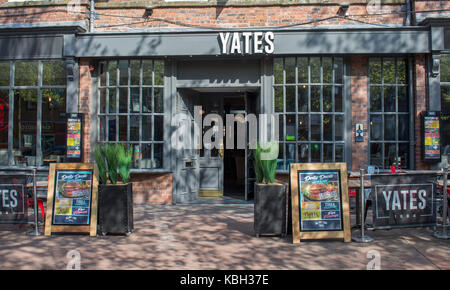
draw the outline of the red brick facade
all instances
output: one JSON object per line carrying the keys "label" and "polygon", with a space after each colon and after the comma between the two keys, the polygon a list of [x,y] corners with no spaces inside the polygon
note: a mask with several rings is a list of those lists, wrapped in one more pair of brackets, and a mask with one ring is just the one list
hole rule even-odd
{"label": "red brick facade", "polygon": [[[352,123],[352,170],[357,172],[361,168],[366,168],[368,164],[368,152],[369,148],[368,143],[368,119],[369,121],[368,112],[368,75],[367,77],[368,69],[368,60],[367,56],[352,56],[351,60],[350,79],[351,77]],[[355,135],[353,131],[357,123],[363,124],[364,135],[364,142],[355,142]]]}
{"label": "red brick facade", "polygon": [[173,183],[173,175],[170,173],[152,174],[142,173],[137,174],[132,174],[131,179],[132,184],[133,182],[133,201],[135,204],[156,203],[172,203]]}

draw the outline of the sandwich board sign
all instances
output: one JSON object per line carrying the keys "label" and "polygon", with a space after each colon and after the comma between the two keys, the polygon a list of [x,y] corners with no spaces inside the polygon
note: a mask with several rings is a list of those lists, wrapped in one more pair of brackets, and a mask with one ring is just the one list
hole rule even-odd
{"label": "sandwich board sign", "polygon": [[301,239],[343,239],[346,243],[351,241],[350,222],[347,177],[347,168],[346,163],[332,163],[326,164],[306,163],[290,165],[290,177],[291,191],[293,243],[299,243]]}
{"label": "sandwich board sign", "polygon": [[81,233],[86,232],[93,236],[97,236],[97,202],[98,180],[98,169],[96,164],[92,163],[50,163],[47,203],[45,234],[47,236],[54,232],[60,232]]}

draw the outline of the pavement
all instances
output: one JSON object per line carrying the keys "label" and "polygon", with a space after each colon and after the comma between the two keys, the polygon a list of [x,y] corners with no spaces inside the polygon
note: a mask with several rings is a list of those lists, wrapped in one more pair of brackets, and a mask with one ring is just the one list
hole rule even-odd
{"label": "pavement", "polygon": [[[111,235],[92,237],[85,235],[77,235],[27,236],[31,229],[28,224],[20,229],[18,225],[0,224],[0,269],[54,269],[63,270],[73,263],[78,254],[81,269],[95,269],[206,270],[222,270],[335,269],[365,269],[378,265],[381,270],[397,269],[426,270],[450,269],[450,241],[438,239],[432,236],[433,228],[407,228],[391,230],[379,230],[367,232],[375,241],[366,244],[354,243],[345,243],[339,240],[319,240],[303,241],[299,244],[292,244],[292,237],[268,236],[256,238],[253,229],[253,205],[207,205],[135,205],[134,210],[134,225],[136,231],[129,236],[115,236]],[[352,235],[359,234],[353,230]]]}

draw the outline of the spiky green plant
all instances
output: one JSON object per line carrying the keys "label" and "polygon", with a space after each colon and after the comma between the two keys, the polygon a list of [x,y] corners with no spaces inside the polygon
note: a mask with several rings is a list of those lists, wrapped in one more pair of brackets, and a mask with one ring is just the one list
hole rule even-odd
{"label": "spiky green plant", "polygon": [[117,183],[118,175],[118,156],[119,146],[123,146],[119,144],[113,144],[107,143],[103,145],[103,150],[107,164],[108,172],[108,177],[112,185]]}
{"label": "spiky green plant", "polygon": [[125,150],[125,146],[120,146],[118,152],[118,165],[119,173],[124,184],[128,182],[130,175],[131,166],[132,162],[133,147],[129,146],[127,151]]}
{"label": "spiky green plant", "polygon": [[99,180],[100,184],[106,184],[107,182],[107,170],[106,165],[103,154],[101,148],[99,144],[96,144],[94,148],[94,157],[98,167],[99,173]]}
{"label": "spiky green plant", "polygon": [[278,142],[270,142],[265,150],[262,148],[260,143],[257,144],[257,148],[254,151],[254,167],[255,173],[258,183],[273,183],[275,178],[276,172],[277,162],[276,157],[271,159],[262,159],[262,154],[267,153],[274,152],[278,152]]}

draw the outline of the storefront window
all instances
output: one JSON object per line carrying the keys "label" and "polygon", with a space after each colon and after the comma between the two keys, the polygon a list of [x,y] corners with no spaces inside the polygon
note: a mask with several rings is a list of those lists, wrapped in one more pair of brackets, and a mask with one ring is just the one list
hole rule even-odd
{"label": "storefront window", "polygon": [[405,58],[369,58],[369,108],[370,128],[369,130],[370,164],[377,166],[382,169],[387,169],[394,164],[399,164],[403,168],[409,168],[410,117],[408,88],[407,79],[407,62]]}
{"label": "storefront window", "polygon": [[300,162],[344,162],[344,156],[345,132],[344,128],[345,100],[343,93],[343,59],[338,57],[288,57],[274,59],[274,111],[280,115],[280,146],[277,170],[289,170],[289,163]]}
{"label": "storefront window", "polygon": [[102,61],[100,65],[101,74],[99,80],[99,142],[118,142],[133,147],[133,168],[149,169],[150,168],[163,168],[164,102],[164,62],[160,60],[116,60],[112,61]]}
{"label": "storefront window", "polygon": [[[441,71],[440,75],[441,85],[441,144],[443,152],[447,146],[450,146],[450,55],[441,55]],[[446,152],[450,152],[450,148],[448,148]]]}
{"label": "storefront window", "polygon": [[[65,155],[65,143],[66,85],[65,62],[61,60],[52,60],[50,61],[6,61],[0,62],[0,165],[36,166],[47,165],[51,162],[61,162]],[[12,119],[10,119],[9,110],[13,110]],[[7,151],[10,143],[13,152]],[[11,132],[12,139],[7,139]],[[40,126],[40,135],[38,130]]]}

